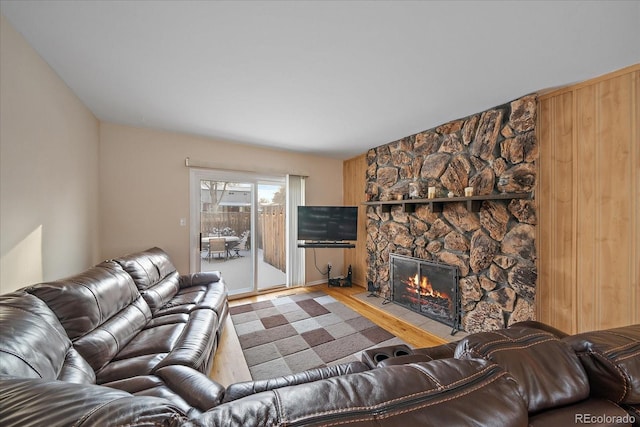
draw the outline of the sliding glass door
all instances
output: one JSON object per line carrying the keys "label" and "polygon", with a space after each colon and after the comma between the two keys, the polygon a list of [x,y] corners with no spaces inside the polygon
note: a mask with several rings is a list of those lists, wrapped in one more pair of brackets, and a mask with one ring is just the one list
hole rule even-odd
{"label": "sliding glass door", "polygon": [[286,284],[286,214],[285,210],[286,194],[286,189],[283,178],[280,182],[263,180],[257,183],[258,202],[256,232],[257,260],[257,289],[262,290]]}
{"label": "sliding glass door", "polygon": [[286,244],[284,238],[286,227],[286,215],[284,207],[286,199],[286,190],[284,178],[258,176],[222,171],[200,170],[193,169],[191,173],[191,232],[192,252],[191,257],[192,271],[221,271],[231,295],[248,294],[273,287],[286,286]]}

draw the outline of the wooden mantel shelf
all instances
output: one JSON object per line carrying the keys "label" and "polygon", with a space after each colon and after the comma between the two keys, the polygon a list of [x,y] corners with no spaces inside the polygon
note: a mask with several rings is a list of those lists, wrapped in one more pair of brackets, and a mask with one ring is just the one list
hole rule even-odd
{"label": "wooden mantel shelf", "polygon": [[390,212],[392,206],[402,206],[403,211],[411,213],[415,211],[415,206],[419,204],[428,204],[432,212],[442,212],[445,203],[462,202],[466,202],[467,206],[467,210],[474,212],[479,212],[482,202],[487,200],[529,199],[533,197],[531,192],[525,193],[505,193],[486,195],[481,195],[465,197],[451,197],[424,199],[410,199],[383,201],[374,201],[364,202],[364,205],[373,206],[380,206],[382,212]]}

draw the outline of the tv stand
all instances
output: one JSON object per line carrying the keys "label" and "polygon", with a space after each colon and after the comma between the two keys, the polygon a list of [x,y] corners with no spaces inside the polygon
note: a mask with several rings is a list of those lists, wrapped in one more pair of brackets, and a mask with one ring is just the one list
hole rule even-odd
{"label": "tv stand", "polygon": [[355,244],[351,243],[343,242],[339,241],[329,242],[320,241],[318,242],[312,242],[298,243],[298,248],[355,248]]}

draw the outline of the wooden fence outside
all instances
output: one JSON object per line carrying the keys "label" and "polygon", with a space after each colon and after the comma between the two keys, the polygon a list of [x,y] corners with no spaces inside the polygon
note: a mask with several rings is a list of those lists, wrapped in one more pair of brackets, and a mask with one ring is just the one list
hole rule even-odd
{"label": "wooden fence outside", "polygon": [[[281,271],[286,272],[286,252],[285,207],[280,205],[262,206],[258,218],[257,232],[255,244],[263,251],[264,261]],[[201,212],[201,231],[204,235],[208,234],[233,235],[240,236],[243,232],[251,230],[251,212]]]}
{"label": "wooden fence outside", "polygon": [[251,229],[251,216],[250,212],[201,212],[201,231],[205,236],[206,234],[213,235],[217,234],[226,235],[233,235],[240,236],[242,233]]}
{"label": "wooden fence outside", "polygon": [[281,205],[274,205],[272,206],[263,206],[258,217],[258,226],[259,230],[258,235],[264,256],[264,261],[268,263],[281,271],[286,272],[286,249],[285,211],[285,207]]}

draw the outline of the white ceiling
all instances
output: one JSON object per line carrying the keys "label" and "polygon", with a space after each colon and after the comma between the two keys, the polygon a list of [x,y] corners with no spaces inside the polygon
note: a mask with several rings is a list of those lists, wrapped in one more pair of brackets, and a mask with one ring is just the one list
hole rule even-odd
{"label": "white ceiling", "polygon": [[640,62],[640,1],[322,1],[3,1],[0,10],[101,121],[167,130],[346,159],[377,146],[504,103],[534,91],[580,81]]}

